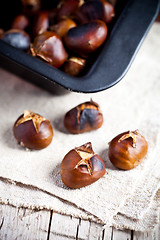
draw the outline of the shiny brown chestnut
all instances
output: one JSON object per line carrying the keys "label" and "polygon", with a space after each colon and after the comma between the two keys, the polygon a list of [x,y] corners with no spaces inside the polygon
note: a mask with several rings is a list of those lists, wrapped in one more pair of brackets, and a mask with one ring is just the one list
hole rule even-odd
{"label": "shiny brown chestnut", "polygon": [[23,30],[27,27],[29,26],[29,21],[28,17],[22,14],[18,15],[17,15],[14,19],[11,26],[12,29],[19,29]]}
{"label": "shiny brown chestnut", "polygon": [[69,17],[77,10],[79,6],[80,0],[62,0],[60,1],[59,2],[59,3],[57,7],[57,20],[59,21],[65,19]]}
{"label": "shiny brown chestnut", "polygon": [[114,138],[112,140],[109,144],[109,149],[108,154],[109,158],[113,165],[120,169],[127,170],[133,169],[134,168],[139,165],[147,153],[148,149],[148,144],[144,137],[140,134],[138,130],[134,131],[128,131],[120,134]]}
{"label": "shiny brown chestnut", "polygon": [[33,43],[30,49],[33,56],[38,57],[39,57],[51,65],[58,68],[59,67],[65,62],[68,56],[68,55],[63,45],[61,38],[55,33],[50,31],[46,31],[39,35],[35,38]]}
{"label": "shiny brown chestnut", "polygon": [[21,0],[22,5],[22,9],[23,13],[24,13],[29,16],[36,14],[40,9],[41,7],[41,0]]}
{"label": "shiny brown chestnut", "polygon": [[95,182],[101,178],[106,172],[105,165],[103,161],[98,154],[94,153],[92,146],[90,142],[87,143],[68,152],[65,156],[61,164],[61,178],[64,184],[70,188],[76,189],[77,188],[81,188],[89,185]]}
{"label": "shiny brown chestnut", "polygon": [[95,130],[101,127],[103,123],[103,117],[102,113],[98,104],[92,100],[91,101],[85,102],[81,104],[80,104],[69,111],[66,114],[64,118],[64,125],[69,132],[76,134],[82,133],[90,131]]}
{"label": "shiny brown chestnut", "polygon": [[80,74],[84,69],[86,65],[86,59],[85,59],[78,57],[70,57],[64,64],[63,68],[64,72],[65,72],[70,75],[72,76],[76,76],[80,75]]}
{"label": "shiny brown chestnut", "polygon": [[90,0],[81,5],[81,7],[76,11],[75,16],[76,20],[81,24],[83,24],[93,20],[104,20],[104,7],[102,2],[97,0]]}
{"label": "shiny brown chestnut", "polygon": [[47,31],[47,30],[49,26],[49,11],[41,11],[36,17],[34,22],[33,29],[33,35],[36,36],[46,31]]}
{"label": "shiny brown chestnut", "polygon": [[82,57],[87,57],[93,52],[101,46],[104,42],[107,36],[108,30],[106,25],[103,21],[99,20],[95,20],[78,26],[74,28],[71,28],[64,37],[64,41],[67,47],[74,52],[78,54]]}
{"label": "shiny brown chestnut", "polygon": [[58,23],[51,26],[50,25],[50,30],[56,33],[62,38],[68,31],[70,29],[77,26],[77,24],[72,19],[68,18],[63,20],[62,20],[58,22]]}
{"label": "shiny brown chestnut", "polygon": [[1,39],[14,47],[15,47],[21,50],[28,50],[30,46],[30,37],[24,30],[16,29],[12,29],[10,30],[9,30],[5,32],[1,35]]}
{"label": "shiny brown chestnut", "polygon": [[78,22],[83,23],[85,23],[89,21],[96,20],[103,20],[106,24],[110,23],[115,15],[115,11],[113,5],[105,0],[88,0],[78,9],[75,15],[75,19],[76,18]]}
{"label": "shiny brown chestnut", "polygon": [[99,0],[103,3],[104,9],[104,15],[103,20],[106,21],[104,22],[108,24],[109,23],[112,21],[115,15],[115,13],[114,6],[110,3],[105,0]]}
{"label": "shiny brown chestnut", "polygon": [[50,121],[39,115],[30,111],[24,111],[24,114],[19,117],[16,121],[13,128],[14,135],[16,139],[20,145],[29,149],[40,150],[47,147],[51,142],[53,137],[53,130]]}

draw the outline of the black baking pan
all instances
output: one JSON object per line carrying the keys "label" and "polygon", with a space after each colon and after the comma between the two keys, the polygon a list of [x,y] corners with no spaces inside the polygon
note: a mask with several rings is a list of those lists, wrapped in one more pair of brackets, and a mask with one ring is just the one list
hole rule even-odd
{"label": "black baking pan", "polygon": [[[105,43],[94,56],[93,59],[94,59],[88,67],[86,72],[81,77],[73,77],[68,75],[59,69],[57,69],[28,54],[9,45],[1,40],[0,41],[0,58],[1,66],[16,73],[21,75],[21,77],[28,81],[32,82],[45,89],[55,92],[59,90],[59,86],[65,89],[77,92],[89,93],[101,91],[111,87],[117,83],[123,78],[130,66],[138,50],[155,19],[159,11],[159,0],[134,0],[122,1],[118,0],[119,5],[116,11],[116,16],[114,21],[109,30],[109,35]],[[15,7],[17,1],[2,1],[0,11],[0,27],[5,29],[9,28],[9,22],[12,18],[12,14],[18,12],[18,7]]]}

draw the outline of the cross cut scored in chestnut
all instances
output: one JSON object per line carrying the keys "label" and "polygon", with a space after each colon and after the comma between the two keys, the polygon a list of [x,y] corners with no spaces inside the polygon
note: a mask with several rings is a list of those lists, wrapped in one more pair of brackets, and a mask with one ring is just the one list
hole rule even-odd
{"label": "cross cut scored in chestnut", "polygon": [[42,122],[46,120],[45,118],[39,115],[34,113],[34,112],[26,110],[24,111],[24,115],[17,121],[16,126],[17,126],[27,121],[28,121],[32,120],[34,127],[37,133],[39,132],[40,126]]}
{"label": "cross cut scored in chestnut", "polygon": [[91,175],[92,175],[92,166],[91,159],[95,154],[92,149],[91,143],[89,142],[77,148],[75,148],[76,151],[82,159],[76,164],[75,169],[76,169],[80,166],[85,165],[87,168],[88,173]]}
{"label": "cross cut scored in chestnut", "polygon": [[140,135],[138,131],[139,130],[134,130],[136,131],[130,131],[122,136],[118,141],[119,142],[120,142],[126,139],[131,138],[132,138],[133,142],[132,146],[135,148],[136,147],[137,137],[138,136]]}

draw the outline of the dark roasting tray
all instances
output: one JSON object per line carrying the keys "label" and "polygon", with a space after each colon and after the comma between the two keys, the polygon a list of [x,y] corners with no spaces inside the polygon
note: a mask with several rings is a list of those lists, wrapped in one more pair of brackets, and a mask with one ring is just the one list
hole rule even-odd
{"label": "dark roasting tray", "polygon": [[[109,29],[109,34],[105,43],[92,58],[93,59],[88,66],[87,70],[81,77],[71,77],[59,69],[57,69],[37,59],[22,51],[15,48],[0,40],[0,66],[5,68],[19,75],[26,80],[38,85],[39,86],[50,91],[56,92],[60,89],[65,89],[77,92],[89,93],[101,91],[111,87],[120,81],[124,76],[128,70],[138,50],[157,15],[159,10],[159,0],[117,0],[116,16],[112,24]],[[14,1],[2,1],[0,11],[0,28],[9,29],[9,23],[18,9],[16,5],[16,0]],[[59,88],[60,85],[64,88]],[[10,6],[6,5],[10,4]]]}

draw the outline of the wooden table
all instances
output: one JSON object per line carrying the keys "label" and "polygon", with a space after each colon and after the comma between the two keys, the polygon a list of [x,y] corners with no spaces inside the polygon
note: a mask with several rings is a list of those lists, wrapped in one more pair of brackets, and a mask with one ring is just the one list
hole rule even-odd
{"label": "wooden table", "polygon": [[64,240],[68,239],[85,240],[160,240],[160,224],[156,227],[155,231],[151,232],[137,232],[129,230],[121,231],[115,229],[111,227],[104,230],[102,229],[102,225],[72,217],[58,214],[58,213],[51,211],[42,210],[38,211],[31,210],[23,208],[17,208],[7,205],[0,205],[0,240]]}

